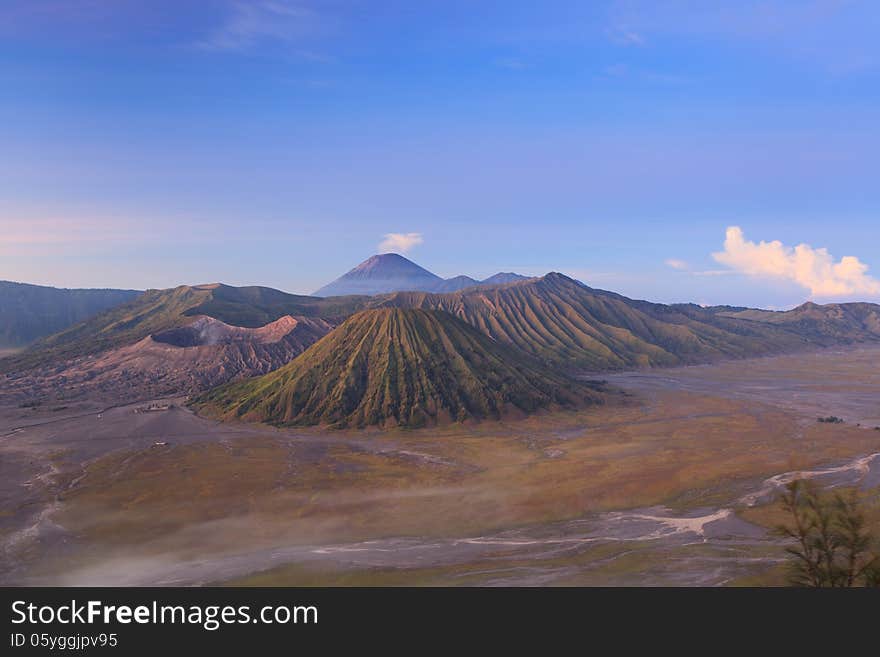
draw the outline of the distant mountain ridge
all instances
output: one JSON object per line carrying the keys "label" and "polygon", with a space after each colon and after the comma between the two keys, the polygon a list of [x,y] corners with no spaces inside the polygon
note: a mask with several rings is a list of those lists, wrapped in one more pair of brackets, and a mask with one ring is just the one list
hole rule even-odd
{"label": "distant mountain ridge", "polygon": [[797,332],[824,346],[838,344],[842,341],[848,342],[867,341],[875,339],[880,335],[880,305],[861,302],[820,305],[810,301],[789,311],[772,311],[749,309],[728,311],[721,314],[727,317],[771,324]]}
{"label": "distant mountain ridge", "polygon": [[180,287],[166,290],[149,290],[134,299],[34,343],[23,352],[0,359],[0,372],[15,372],[134,344],[144,338],[188,325],[199,316],[211,317],[232,326],[259,328],[284,316],[320,318],[335,326],[359,310],[388,307],[443,310],[471,324],[493,339],[510,344],[546,363],[571,370],[600,371],[709,362],[725,358],[744,358],[809,348],[880,340],[880,306],[873,304],[806,304],[787,313],[728,307],[703,308],[694,304],[665,305],[630,299],[616,293],[594,289],[561,274],[553,273],[537,278],[517,278],[510,284],[467,286],[457,291],[438,293],[404,291],[372,296],[314,297],[289,294],[263,286],[238,288],[219,284]]}
{"label": "distant mountain ridge", "polygon": [[400,291],[420,291],[442,293],[454,292],[471,286],[501,284],[526,279],[527,277],[512,273],[499,273],[481,282],[463,274],[445,280],[395,252],[372,256],[339,278],[314,292],[314,296],[323,297],[353,295],[361,295],[372,296]]}
{"label": "distant mountain ridge", "polygon": [[[299,383],[284,390],[289,408],[282,414],[267,410],[266,421],[344,425],[429,423],[457,416],[460,396],[471,389],[479,402],[465,408],[464,417],[495,417],[505,406],[486,389],[518,380],[517,368],[525,368],[542,381],[569,381],[586,373],[704,363],[880,341],[880,306],[868,303],[818,305],[809,303],[790,311],[776,312],[727,306],[706,308],[693,304],[657,304],[590,287],[558,272],[532,278],[503,274],[492,278],[497,283],[472,285],[473,279],[459,277],[442,283],[463,288],[449,292],[402,291],[373,295],[318,297],[295,295],[264,287],[234,287],[216,284],[153,290],[36,342],[23,352],[0,359],[0,395],[18,402],[91,390],[136,398],[141,394],[198,394],[215,384],[273,372],[289,363]],[[368,377],[372,392],[367,394],[354,379],[335,380],[340,388],[322,397],[311,397],[306,410],[291,411],[308,394],[320,371],[327,377]],[[443,381],[442,368],[453,370],[465,381],[438,392],[430,386]],[[316,348],[330,344],[349,360],[345,366],[326,353],[318,360]],[[437,392],[440,405],[412,406],[412,391],[429,400]],[[226,398],[226,416],[251,413]],[[442,362],[420,378],[418,368],[430,366],[434,350]],[[374,343],[397,355],[389,360],[373,354]],[[236,388],[259,406],[259,390]],[[427,271],[401,258],[402,272]],[[455,370],[471,359],[479,371]],[[524,402],[517,412],[546,406]],[[354,316],[361,318],[340,333],[341,325]],[[368,280],[376,266],[360,269]],[[409,331],[415,342],[397,335]],[[526,400],[543,398],[524,393]]]}
{"label": "distant mountain ridge", "polygon": [[363,300],[346,297],[327,299],[291,294],[265,287],[234,287],[221,284],[208,284],[147,291],[129,301],[38,341],[21,353],[0,360],[0,372],[17,371],[92,354],[133,344],[151,335],[190,325],[198,316],[207,316],[236,327],[258,328],[287,315],[298,317],[316,317],[337,323],[362,306]]}
{"label": "distant mountain ridge", "polygon": [[431,291],[438,293],[452,292],[469,287],[480,285],[481,282],[468,276],[460,275],[444,280],[433,288]]}
{"label": "distant mountain ridge", "polygon": [[591,288],[560,273],[551,273],[542,277],[491,287],[470,288],[449,294],[400,292],[375,298],[374,304],[391,307],[410,307],[444,310],[469,323],[500,342],[507,342],[548,364],[570,370],[601,371],[700,363],[723,359],[763,355],[806,348],[812,344],[810,339],[778,326],[718,316],[697,306],[689,309],[633,300],[614,293]]}
{"label": "distant mountain ridge", "polygon": [[[398,292],[369,298],[367,307],[380,309],[360,312],[283,368],[263,377],[220,388],[199,398],[200,407],[217,416],[281,424],[325,424],[336,427],[378,425],[418,426],[438,421],[438,409],[452,413],[446,418],[498,417],[498,403],[482,393],[499,385],[499,379],[479,377],[482,369],[499,358],[509,364],[543,372],[562,391],[579,373],[692,364],[790,352],[835,344],[880,341],[880,306],[860,304],[821,307],[808,304],[785,314],[683,305],[671,306],[629,299],[618,294],[592,288],[557,272],[543,276],[499,285],[470,287],[452,293]],[[447,384],[451,378],[463,383],[463,390],[482,392],[476,410],[452,402],[462,391],[453,386],[435,398],[436,389]],[[452,332],[463,326],[484,338],[476,344],[450,338],[431,324],[440,322]],[[462,358],[475,358],[481,364],[464,372],[455,369]],[[533,400],[517,407],[527,413],[543,406]],[[501,375],[501,382],[517,379],[511,373]],[[474,356],[483,352],[498,354],[491,358]],[[748,317],[728,317],[746,312]]]}
{"label": "distant mountain ridge", "polygon": [[0,281],[0,347],[21,347],[29,344],[40,338],[53,334],[109,308],[119,305],[136,297],[141,292],[133,290],[103,289],[67,289],[5,281]]}
{"label": "distant mountain ridge", "polygon": [[530,277],[525,276],[511,272],[500,272],[480,282],[480,284],[486,286],[501,285],[515,282],[529,279]]}

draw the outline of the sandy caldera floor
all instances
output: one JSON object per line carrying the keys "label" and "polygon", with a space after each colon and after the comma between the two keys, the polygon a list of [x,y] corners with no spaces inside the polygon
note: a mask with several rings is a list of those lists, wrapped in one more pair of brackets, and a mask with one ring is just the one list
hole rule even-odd
{"label": "sandy caldera floor", "polygon": [[[222,425],[196,417],[172,398],[147,411],[147,402],[118,407],[101,400],[38,409],[0,408],[0,583],[82,585],[258,584],[262,585],[383,584],[479,585],[707,585],[782,582],[783,544],[766,529],[780,519],[773,492],[795,476],[811,476],[828,485],[858,487],[867,501],[872,522],[880,526],[880,432],[872,424],[880,414],[880,346],[621,375],[607,378],[628,393],[606,407],[500,423],[487,422],[413,431],[358,431],[283,430],[247,425]],[[818,415],[843,416],[847,424],[818,424]]]}

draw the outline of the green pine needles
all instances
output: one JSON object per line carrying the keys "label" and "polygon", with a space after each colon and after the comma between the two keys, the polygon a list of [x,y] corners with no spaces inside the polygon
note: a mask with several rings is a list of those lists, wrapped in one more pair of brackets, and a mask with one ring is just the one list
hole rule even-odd
{"label": "green pine needles", "polygon": [[790,557],[788,582],[793,586],[810,587],[831,587],[880,586],[880,544],[867,528],[865,514],[855,492],[847,494],[822,492],[812,481],[796,480],[788,485],[782,497],[783,506],[790,516],[790,523],[777,528],[778,533],[792,540],[794,544],[786,549]]}

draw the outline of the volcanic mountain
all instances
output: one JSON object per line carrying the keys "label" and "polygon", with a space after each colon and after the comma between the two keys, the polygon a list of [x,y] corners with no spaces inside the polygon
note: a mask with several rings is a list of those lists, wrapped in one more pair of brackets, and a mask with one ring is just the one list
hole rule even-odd
{"label": "volcanic mountain", "polygon": [[291,360],[349,315],[366,299],[338,297],[329,300],[289,294],[265,287],[235,287],[215,284],[146,291],[135,299],[35,343],[25,351],[0,360],[0,399],[17,403],[98,395],[117,401],[197,392],[238,378],[267,373]]}
{"label": "volcanic mountain", "polygon": [[838,343],[863,334],[852,335],[850,329],[839,323],[827,326],[817,335],[803,333],[798,324],[729,317],[695,306],[670,306],[629,299],[611,292],[594,289],[557,272],[542,277],[522,280],[502,286],[469,288],[452,294],[401,292],[376,298],[374,304],[378,306],[443,310],[463,320],[499,342],[510,344],[551,366],[575,370],[600,371],[655,366],[703,363],[722,359],[766,355],[822,345],[830,341]]}
{"label": "volcanic mountain", "polygon": [[314,296],[325,297],[347,295],[373,295],[402,290],[432,290],[443,283],[443,279],[416,264],[404,257],[393,252],[372,256],[339,278],[315,292]]}
{"label": "volcanic mountain", "polygon": [[195,406],[207,414],[223,418],[265,422],[278,425],[324,424],[336,427],[378,425],[416,426],[472,418],[494,418],[529,413],[544,408],[575,407],[604,401],[603,393],[583,383],[575,382],[542,366],[514,348],[499,343],[459,319],[441,311],[393,308],[359,312],[290,363],[270,374],[215,389],[194,400]]}
{"label": "volcanic mountain", "polygon": [[159,332],[128,345],[109,349],[95,355],[89,355],[34,368],[3,381],[1,399],[6,402],[29,402],[48,399],[73,399],[98,396],[113,398],[116,402],[196,393],[238,379],[267,373],[287,363],[333,329],[333,325],[320,318],[294,317],[287,315],[262,327],[250,328],[232,326],[207,316],[192,318],[189,325]]}
{"label": "volcanic mountain", "polygon": [[431,290],[436,293],[443,293],[454,292],[469,287],[480,285],[481,282],[468,276],[460,275],[442,281]]}
{"label": "volcanic mountain", "polygon": [[94,316],[85,321],[38,341],[22,353],[0,360],[0,372],[19,371],[60,362],[134,344],[152,335],[188,326],[199,317],[210,317],[234,327],[258,328],[288,315],[295,317],[321,317],[334,325],[362,306],[365,300],[344,297],[327,299],[290,294],[266,287],[234,287],[221,284],[209,284],[147,291],[130,301]]}
{"label": "volcanic mountain", "polygon": [[124,303],[138,296],[140,292],[132,290],[102,289],[64,289],[4,281],[0,281],[0,348],[24,346],[38,339],[55,333],[107,309]]}
{"label": "volcanic mountain", "polygon": [[[61,394],[96,386],[109,394],[122,389],[131,397],[141,385],[145,394],[160,391],[164,394],[197,392],[210,385],[271,371],[287,362],[348,317],[366,309],[416,309],[447,312],[480,332],[494,347],[512,349],[508,355],[520,364],[525,354],[545,368],[572,374],[709,362],[880,340],[880,306],[865,303],[817,305],[810,303],[785,313],[732,307],[705,308],[692,304],[665,305],[630,299],[611,292],[595,289],[556,272],[544,276],[494,285],[470,285],[473,279],[458,278],[464,289],[446,293],[404,291],[375,296],[313,297],[294,295],[263,287],[237,288],[218,284],[147,291],[137,298],[41,340],[17,355],[0,359],[0,393],[39,399],[42,391]],[[297,323],[284,331],[287,320]]]}
{"label": "volcanic mountain", "polygon": [[341,277],[316,291],[314,296],[325,297],[348,295],[377,295],[400,291],[421,291],[439,293],[449,293],[473,286],[502,284],[527,278],[511,273],[500,273],[481,281],[462,275],[444,279],[423,268],[404,257],[393,253],[372,256]]}
{"label": "volcanic mountain", "polygon": [[529,277],[511,272],[500,272],[480,282],[481,285],[488,286],[493,286],[516,282],[529,279]]}
{"label": "volcanic mountain", "polygon": [[880,306],[869,303],[841,303],[821,305],[812,302],[808,302],[790,311],[772,311],[749,309],[741,309],[722,313],[724,316],[774,325],[797,333],[808,338],[815,343],[825,346],[862,342],[880,339]]}

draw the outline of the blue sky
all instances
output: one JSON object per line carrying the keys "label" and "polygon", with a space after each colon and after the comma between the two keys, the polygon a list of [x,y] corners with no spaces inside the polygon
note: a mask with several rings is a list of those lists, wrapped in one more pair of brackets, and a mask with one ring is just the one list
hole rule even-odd
{"label": "blue sky", "polygon": [[66,286],[161,287],[218,280],[308,293],[376,252],[386,233],[419,234],[407,256],[439,274],[483,277],[500,270],[569,273],[592,285],[651,300],[789,307],[805,300],[880,299],[880,129],[880,6],[872,1],[806,0],[541,2],[202,0],[5,0],[0,6],[0,278]]}

